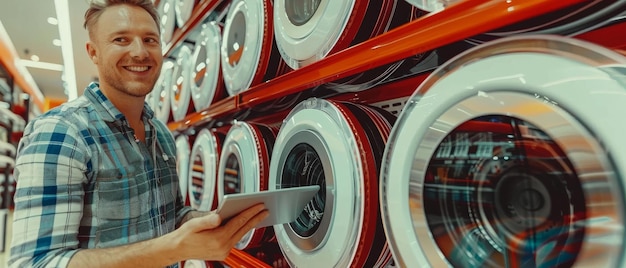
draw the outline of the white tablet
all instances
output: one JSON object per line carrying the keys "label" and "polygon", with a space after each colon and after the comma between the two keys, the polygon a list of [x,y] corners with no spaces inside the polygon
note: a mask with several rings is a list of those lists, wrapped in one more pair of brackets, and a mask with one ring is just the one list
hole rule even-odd
{"label": "white tablet", "polygon": [[318,191],[320,187],[317,185],[311,185],[309,186],[303,186],[263,191],[251,193],[241,193],[224,195],[216,211],[224,221],[238,214],[244,210],[256,204],[263,203],[269,212],[269,216],[254,227],[258,228],[295,221],[302,212],[307,203],[311,200]]}

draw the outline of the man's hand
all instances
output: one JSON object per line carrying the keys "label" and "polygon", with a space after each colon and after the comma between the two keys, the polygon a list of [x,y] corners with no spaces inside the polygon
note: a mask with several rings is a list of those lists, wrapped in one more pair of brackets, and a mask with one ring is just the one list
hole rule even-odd
{"label": "man's hand", "polygon": [[173,264],[182,260],[195,259],[215,261],[221,261],[225,259],[231,250],[242,237],[255,226],[270,214],[261,203],[243,211],[222,225],[219,215],[213,212],[206,212],[207,214],[189,220],[176,230],[158,238],[121,246],[109,248],[83,249],[78,251],[70,260],[68,267],[116,267],[114,268],[161,267]]}
{"label": "man's hand", "polygon": [[245,210],[230,219],[222,225],[220,217],[215,213],[210,213],[206,215],[192,219],[186,222],[177,230],[167,235],[177,252],[179,252],[182,259],[189,259],[212,260],[220,261],[225,259],[231,250],[242,238],[250,230],[269,215],[269,213],[262,204],[258,204]]}

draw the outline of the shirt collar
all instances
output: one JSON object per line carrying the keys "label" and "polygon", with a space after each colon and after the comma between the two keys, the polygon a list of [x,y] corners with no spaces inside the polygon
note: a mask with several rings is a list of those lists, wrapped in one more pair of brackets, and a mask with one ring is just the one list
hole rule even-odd
{"label": "shirt collar", "polygon": [[[125,120],[125,117],[113,104],[104,94],[99,87],[99,83],[95,82],[91,82],[86,88],[83,94],[94,104],[94,108],[99,112],[104,120],[111,122],[119,120]],[[152,119],[154,117],[154,113],[152,109],[151,109],[144,100],[144,104],[142,116],[148,119]]]}

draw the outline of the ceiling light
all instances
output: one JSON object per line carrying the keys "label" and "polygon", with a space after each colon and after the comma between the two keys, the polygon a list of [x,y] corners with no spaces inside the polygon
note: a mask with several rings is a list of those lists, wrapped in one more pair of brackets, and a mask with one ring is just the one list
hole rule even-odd
{"label": "ceiling light", "polygon": [[63,70],[66,80],[66,89],[68,92],[68,101],[77,98],[77,92],[76,77],[73,53],[71,30],[71,26],[69,10],[68,0],[55,0],[55,5],[58,22],[60,36],[63,60],[65,69]]}
{"label": "ceiling light", "polygon": [[41,59],[36,55],[31,55],[30,59],[33,61],[37,62]]}
{"label": "ceiling light", "polygon": [[52,25],[58,25],[58,20],[56,18],[52,17],[48,17],[47,20],[48,23]]}
{"label": "ceiling light", "polygon": [[64,68],[63,65],[52,63],[29,60],[21,59],[19,61],[22,66],[27,67],[57,71],[63,71]]}
{"label": "ceiling light", "polygon": [[52,41],[53,45],[58,46],[60,47],[62,44],[61,40],[59,39],[55,39]]}
{"label": "ceiling light", "polygon": [[3,52],[8,54],[4,54],[0,62],[5,62],[5,60],[14,59],[14,64],[6,63],[8,68],[12,65],[16,68],[17,73],[23,78],[24,84],[21,89],[33,95],[35,100],[43,100],[44,97],[34,79],[30,73],[23,65],[19,63],[19,56],[4,26],[0,19],[0,50],[4,50]]}

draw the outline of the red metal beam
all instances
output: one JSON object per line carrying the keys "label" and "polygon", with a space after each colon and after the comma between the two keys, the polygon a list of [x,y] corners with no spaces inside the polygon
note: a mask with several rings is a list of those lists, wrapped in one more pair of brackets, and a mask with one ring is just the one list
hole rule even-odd
{"label": "red metal beam", "polygon": [[570,6],[585,1],[579,0],[546,1],[542,0],[466,0],[451,6],[440,12],[427,15],[367,41],[329,56],[324,59],[299,69],[295,70],[249,89],[215,104],[200,113],[189,115],[181,122],[169,123],[170,130],[178,131],[211,119],[229,114],[302,91],[332,81],[352,75],[417,54],[429,51],[463,39],[543,14]]}

